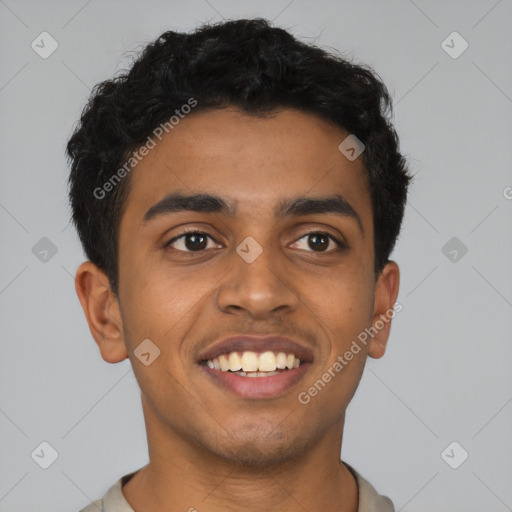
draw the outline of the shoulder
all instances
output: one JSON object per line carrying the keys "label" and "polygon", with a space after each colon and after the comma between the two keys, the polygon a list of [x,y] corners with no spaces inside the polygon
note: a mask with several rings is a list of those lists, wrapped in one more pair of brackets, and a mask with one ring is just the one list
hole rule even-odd
{"label": "shoulder", "polygon": [[80,512],[103,512],[104,510],[102,504],[102,500],[100,499],[91,503],[87,506],[79,511]]}
{"label": "shoulder", "polygon": [[136,470],[121,477],[112,485],[101,499],[96,500],[78,512],[134,512],[133,509],[126,500],[122,492],[122,486],[139,470]]}
{"label": "shoulder", "polygon": [[370,482],[369,482],[351,466],[344,462],[345,466],[350,470],[356,479],[359,490],[359,505],[358,512],[395,512],[395,509],[391,499],[386,496],[379,494]]}

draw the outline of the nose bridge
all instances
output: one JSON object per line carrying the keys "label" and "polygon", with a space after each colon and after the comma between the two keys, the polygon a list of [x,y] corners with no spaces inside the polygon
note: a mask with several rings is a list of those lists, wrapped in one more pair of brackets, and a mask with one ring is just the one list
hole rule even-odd
{"label": "nose bridge", "polygon": [[220,289],[218,296],[218,306],[223,310],[234,309],[238,310],[242,309],[255,316],[265,315],[280,307],[296,307],[297,298],[286,278],[281,275],[284,269],[277,241],[272,239],[270,233],[264,234],[260,231],[252,236],[248,236],[240,242],[232,254],[230,263],[232,269],[227,280]]}

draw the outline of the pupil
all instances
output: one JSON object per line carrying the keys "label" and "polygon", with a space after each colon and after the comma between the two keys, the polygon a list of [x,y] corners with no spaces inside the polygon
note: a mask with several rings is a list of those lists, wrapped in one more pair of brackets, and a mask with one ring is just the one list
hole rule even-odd
{"label": "pupil", "polygon": [[[205,247],[204,241],[206,240],[206,236],[199,234],[191,234],[186,237],[186,245],[188,249],[204,249]],[[191,243],[187,243],[192,239],[196,240],[195,241]],[[198,243],[199,239],[203,239],[203,243],[199,242]]]}
{"label": "pupil", "polygon": [[327,237],[325,235],[321,234],[312,234],[314,235],[310,235],[310,240],[313,239],[317,239],[315,240],[321,239],[325,243],[315,244],[310,244],[311,248],[315,249],[326,249],[328,246],[329,241]]}
{"label": "pupil", "polygon": [[[191,234],[186,236],[186,245],[188,249],[204,249],[205,247],[204,243],[206,239],[205,235],[197,234]],[[314,249],[327,249],[329,241],[327,236],[321,234],[314,234],[309,237],[310,243],[312,239],[316,240],[316,242],[310,244],[310,247]],[[195,240],[190,244],[190,240]]]}

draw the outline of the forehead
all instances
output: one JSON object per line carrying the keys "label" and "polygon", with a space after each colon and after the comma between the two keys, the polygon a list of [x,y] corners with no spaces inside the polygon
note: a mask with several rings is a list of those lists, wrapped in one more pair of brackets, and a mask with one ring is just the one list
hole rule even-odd
{"label": "forehead", "polygon": [[285,109],[265,117],[254,117],[232,109],[219,110],[195,112],[185,117],[150,150],[131,172],[131,181],[125,216],[134,222],[141,222],[148,209],[170,193],[177,191],[183,193],[206,192],[225,198],[234,208],[237,215],[252,215],[256,210],[260,216],[268,207],[269,215],[275,214],[277,204],[288,198],[307,195],[319,197],[340,194],[352,204],[356,204],[364,223],[371,205],[361,157],[350,162],[337,148],[349,134],[314,115],[291,109]]}

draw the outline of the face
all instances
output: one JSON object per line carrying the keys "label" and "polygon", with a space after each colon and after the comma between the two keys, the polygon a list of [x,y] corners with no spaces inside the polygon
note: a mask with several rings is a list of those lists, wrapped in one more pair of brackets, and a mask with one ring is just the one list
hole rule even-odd
{"label": "face", "polygon": [[[374,274],[374,244],[371,202],[361,159],[348,160],[337,148],[348,134],[312,115],[287,108],[266,118],[251,117],[231,109],[192,113],[184,119],[132,170],[130,190],[119,232],[119,295],[106,304],[111,318],[118,318],[105,334],[89,308],[88,319],[105,361],[116,362],[129,357],[141,389],[147,428],[180,439],[226,460],[260,464],[285,460],[305,451],[329,432],[338,431],[347,406],[358,385],[367,355],[381,357],[390,327],[386,327],[338,371],[332,369],[358,336],[394,304],[398,290],[398,268],[391,261],[376,282]],[[299,368],[270,377],[218,376],[220,371],[205,364],[202,355],[223,339],[241,334],[287,336],[311,353]],[[161,351],[147,367],[133,354],[144,339]],[[219,200],[197,201],[184,209],[185,201],[171,201],[172,196],[211,195]],[[307,393],[327,372],[332,378],[314,393]],[[83,305],[87,294],[77,275],[77,289]],[[245,350],[260,353],[263,342],[257,340]],[[312,200],[289,207],[300,197]]]}

